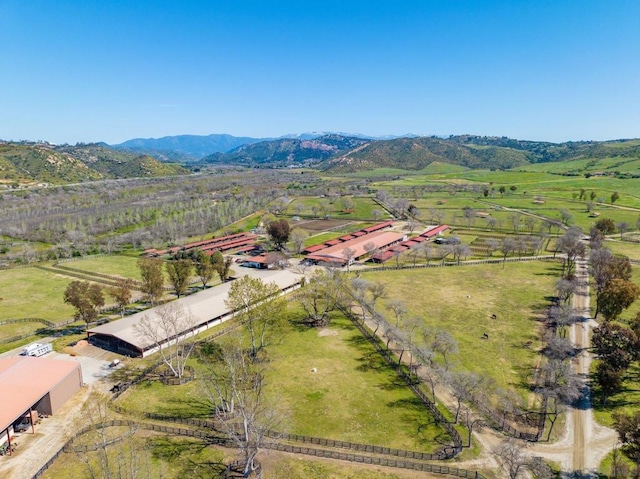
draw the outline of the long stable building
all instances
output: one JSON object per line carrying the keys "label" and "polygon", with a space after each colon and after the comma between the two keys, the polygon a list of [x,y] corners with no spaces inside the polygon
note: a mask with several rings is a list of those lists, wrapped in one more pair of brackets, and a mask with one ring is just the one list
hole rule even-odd
{"label": "long stable building", "polygon": [[79,363],[71,361],[25,356],[18,357],[0,358],[0,445],[11,441],[15,425],[20,424],[29,424],[32,431],[36,413],[50,415],[55,414],[65,402],[78,392],[83,385],[81,368]]}
{"label": "long stable building", "polygon": [[450,227],[447,225],[439,225],[437,226],[432,226],[417,236],[405,240],[385,250],[377,252],[371,256],[371,262],[378,263],[383,263],[394,257],[403,253],[417,246],[422,243],[440,235]]}
{"label": "long stable building", "polygon": [[[159,324],[160,319],[156,313],[156,307],[94,328],[89,329],[90,341],[97,346],[129,356],[146,356],[158,350],[158,345],[155,340],[139,332],[139,324],[146,315],[150,320],[158,322],[158,335],[167,333]],[[180,332],[172,337],[163,337],[158,339],[161,345],[177,338],[182,339],[199,333],[219,324],[232,316],[233,312],[226,306],[229,291],[233,282],[229,281],[222,284],[176,300],[193,319],[188,330]],[[259,271],[246,270],[245,275],[258,277],[266,283],[274,282],[282,291],[287,291],[296,287],[300,282],[301,276],[287,270],[267,270]]]}
{"label": "long stable building", "polygon": [[316,253],[309,254],[307,258],[312,261],[319,264],[328,264],[340,266],[346,265],[350,259],[356,260],[370,253],[374,250],[385,249],[401,242],[406,239],[406,236],[400,233],[388,231],[377,231],[357,237],[353,237],[332,246],[325,247]]}
{"label": "long stable building", "polygon": [[210,239],[174,247],[164,250],[158,250],[154,248],[145,250],[143,254],[150,257],[155,257],[162,256],[166,254],[175,254],[179,252],[186,252],[196,250],[201,250],[210,255],[217,251],[222,252],[241,248],[254,247],[258,236],[251,233],[237,233],[221,237],[215,237]]}

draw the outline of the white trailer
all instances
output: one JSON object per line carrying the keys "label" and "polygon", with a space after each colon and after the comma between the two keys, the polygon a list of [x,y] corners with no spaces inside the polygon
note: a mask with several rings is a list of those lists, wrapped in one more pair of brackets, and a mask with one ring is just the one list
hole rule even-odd
{"label": "white trailer", "polygon": [[21,355],[26,356],[40,357],[52,351],[52,345],[49,343],[39,344],[41,343],[34,343],[23,348]]}

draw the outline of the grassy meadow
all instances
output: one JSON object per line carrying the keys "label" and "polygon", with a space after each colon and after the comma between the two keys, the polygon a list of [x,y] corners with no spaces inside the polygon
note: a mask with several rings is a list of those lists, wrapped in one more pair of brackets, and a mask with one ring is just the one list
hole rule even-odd
{"label": "grassy meadow", "polygon": [[[289,323],[279,336],[279,342],[269,347],[268,392],[286,416],[286,428],[288,432],[340,440],[430,452],[438,449],[439,445],[435,438],[444,434],[406,386],[397,377],[394,371],[383,362],[373,348],[343,316],[336,315],[328,328],[320,330]],[[187,417],[200,417],[209,415],[209,406],[205,400],[198,380],[179,386],[166,386],[156,381],[146,381],[130,389],[118,401],[122,406],[134,411],[150,411]],[[191,363],[197,371],[203,367],[195,358]],[[300,318],[300,311],[293,310],[290,319]],[[316,374],[310,371],[316,367]]]}
{"label": "grassy meadow", "polygon": [[[538,356],[537,349],[541,346],[538,320],[550,303],[545,298],[553,293],[553,285],[559,277],[559,265],[553,262],[513,263],[424,269],[405,271],[384,271],[373,273],[361,273],[361,277],[371,281],[379,281],[385,284],[387,292],[386,303],[396,299],[404,301],[407,307],[407,318],[419,317],[425,325],[445,329],[457,340],[459,352],[450,358],[455,368],[488,375],[501,387],[516,390],[523,398],[527,397],[529,376]],[[378,309],[393,323],[393,314],[382,304]],[[489,334],[489,339],[482,339],[485,333]],[[498,319],[491,319],[495,313]]]}
{"label": "grassy meadow", "polygon": [[[40,318],[55,322],[63,321],[72,317],[74,313],[74,308],[63,302],[63,295],[67,285],[71,282],[72,278],[52,272],[31,267],[6,270],[0,270],[0,295],[3,299],[0,303],[0,319],[13,319],[33,317]],[[3,326],[0,326],[1,335]]]}
{"label": "grassy meadow", "polygon": [[352,218],[356,219],[365,219],[372,218],[372,210],[377,209],[382,210],[370,197],[349,196],[348,199],[353,202],[353,207],[351,212],[345,212],[343,206],[342,197],[334,199],[314,197],[300,197],[293,200],[284,212],[287,215],[311,215],[315,216],[314,211],[318,214],[324,211],[329,217],[336,219],[348,219]]}
{"label": "grassy meadow", "polygon": [[66,266],[87,272],[88,274],[95,273],[117,276],[125,278],[130,278],[140,282],[140,272],[137,263],[138,258],[129,256],[117,255],[109,255],[111,256],[91,257],[86,257],[81,260],[62,264],[62,266]]}

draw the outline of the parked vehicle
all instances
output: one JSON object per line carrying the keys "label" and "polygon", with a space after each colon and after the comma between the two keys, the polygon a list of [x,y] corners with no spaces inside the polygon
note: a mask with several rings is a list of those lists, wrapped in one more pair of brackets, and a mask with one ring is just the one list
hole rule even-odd
{"label": "parked vehicle", "polygon": [[53,351],[51,343],[39,344],[41,343],[35,343],[30,345],[29,345],[24,348],[21,354],[23,356],[28,356],[39,357]]}

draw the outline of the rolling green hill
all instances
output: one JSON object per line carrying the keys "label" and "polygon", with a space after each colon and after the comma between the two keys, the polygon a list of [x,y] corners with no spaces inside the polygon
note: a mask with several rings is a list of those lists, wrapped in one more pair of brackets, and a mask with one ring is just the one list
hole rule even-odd
{"label": "rolling green hill", "polygon": [[350,172],[364,169],[385,168],[397,168],[409,170],[420,170],[435,162],[452,164],[475,169],[506,169],[530,163],[530,156],[527,152],[511,148],[477,145],[465,145],[451,140],[432,137],[419,137],[417,138],[404,138],[382,141],[373,141],[366,145],[330,159],[323,165],[325,169],[337,172]]}
{"label": "rolling green hill", "polygon": [[114,178],[152,177],[185,174],[189,172],[178,165],[162,163],[147,155],[137,155],[113,150],[101,144],[86,144],[57,146],[44,143],[7,143],[0,143],[0,182],[41,182],[59,184]]}
{"label": "rolling green hill", "polygon": [[372,141],[365,145],[335,156],[322,163],[321,168],[329,172],[340,173],[387,168],[410,170],[421,170],[436,162],[474,169],[485,169],[502,170],[518,168],[529,168],[533,165],[539,165],[538,170],[561,174],[580,175],[595,171],[605,170],[620,177],[628,177],[633,174],[635,162],[640,159],[640,140],[618,140],[603,142],[578,142],[554,143],[516,140],[503,137],[485,137],[466,135],[446,138],[431,137],[403,138],[381,141]]}

